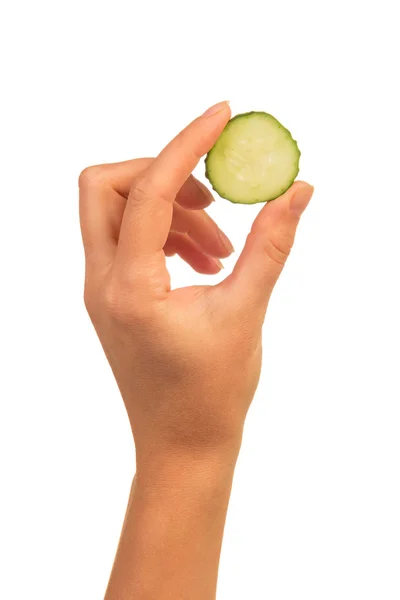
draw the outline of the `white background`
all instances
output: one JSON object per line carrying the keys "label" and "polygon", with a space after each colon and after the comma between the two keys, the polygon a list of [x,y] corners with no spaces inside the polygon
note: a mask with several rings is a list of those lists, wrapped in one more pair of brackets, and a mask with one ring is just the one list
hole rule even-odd
{"label": "white background", "polygon": [[[127,420],[115,385],[82,303],[83,261],[77,211],[77,176],[89,164],[154,154],[185,125],[212,103],[229,98],[234,113],[250,110],[270,111],[290,129],[302,149],[301,176],[316,186],[314,199],[302,223],[293,253],[271,302],[264,335],[265,357],[261,383],[249,417],[229,513],[220,572],[219,599],[398,600],[400,596],[400,536],[399,229],[399,73],[396,1],[340,1],[219,2],[71,1],[2,2],[0,15],[1,97],[1,367],[0,450],[1,454],[0,597],[5,600],[95,600],[102,598],[113,560],[134,467],[134,457]],[[240,207],[219,199],[210,211],[240,250],[259,207]],[[170,263],[175,286],[205,280],[175,258]],[[238,255],[224,262],[228,273]]]}

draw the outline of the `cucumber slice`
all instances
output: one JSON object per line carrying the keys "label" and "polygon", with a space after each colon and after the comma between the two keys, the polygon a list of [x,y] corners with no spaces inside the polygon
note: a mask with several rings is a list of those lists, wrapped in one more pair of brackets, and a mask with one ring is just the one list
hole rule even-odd
{"label": "cucumber slice", "polygon": [[214,190],[222,197],[234,203],[251,204],[270,201],[278,197],[290,188],[298,174],[300,153],[297,143],[286,128],[271,115],[264,112],[248,112],[236,116],[230,120],[214,146],[208,153],[205,161],[206,167],[206,175]]}

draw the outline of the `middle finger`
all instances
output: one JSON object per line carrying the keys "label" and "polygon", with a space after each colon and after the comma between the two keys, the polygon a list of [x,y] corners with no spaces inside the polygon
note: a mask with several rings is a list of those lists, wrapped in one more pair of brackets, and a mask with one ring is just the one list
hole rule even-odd
{"label": "middle finger", "polygon": [[205,253],[215,257],[228,257],[234,250],[233,246],[225,233],[221,230],[210,216],[203,210],[187,210],[175,202],[173,209],[173,214],[171,226],[171,231],[187,234],[192,240],[198,244]]}

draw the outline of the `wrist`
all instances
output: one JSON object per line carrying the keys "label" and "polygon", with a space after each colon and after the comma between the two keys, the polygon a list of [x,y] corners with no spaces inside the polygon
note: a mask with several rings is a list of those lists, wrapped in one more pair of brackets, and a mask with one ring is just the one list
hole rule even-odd
{"label": "wrist", "polygon": [[190,597],[196,599],[214,598],[224,526],[231,490],[233,476],[238,452],[189,453],[185,451],[170,452],[149,456],[144,460],[141,454],[137,455],[137,469],[132,488],[118,552],[119,559],[111,577],[107,598],[121,598],[119,581],[124,581],[124,592],[126,596],[146,600],[152,598],[183,598]]}
{"label": "wrist", "polygon": [[197,494],[199,490],[204,493],[218,493],[231,485],[240,448],[240,441],[235,446],[211,452],[180,450],[160,452],[143,455],[137,451],[135,483],[135,488],[149,494],[163,494],[172,497],[182,495]]}

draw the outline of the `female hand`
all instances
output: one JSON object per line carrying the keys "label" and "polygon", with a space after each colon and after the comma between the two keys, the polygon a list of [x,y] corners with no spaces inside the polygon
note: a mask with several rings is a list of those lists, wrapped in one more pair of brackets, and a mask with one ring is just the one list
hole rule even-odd
{"label": "female hand", "polygon": [[203,209],[212,201],[211,193],[190,174],[198,161],[214,144],[230,118],[228,103],[222,103],[194,121],[167,146],[156,159],[142,159],[88,168],[80,176],[80,201],[82,230],[86,256],[85,298],[87,307],[122,394],[135,440],[138,464],[176,453],[222,451],[238,446],[246,414],[257,386],[261,364],[261,330],[269,298],[292,246],[299,218],[311,197],[313,189],[307,183],[296,182],[283,197],[264,206],[255,221],[244,248],[232,274],[216,286],[194,286],[171,291],[165,256],[177,253],[197,270],[204,273],[217,273],[220,268],[219,258],[228,256],[234,248]]}
{"label": "female hand", "polygon": [[229,256],[233,246],[203,210],[211,202],[211,195],[191,174],[199,159],[213,146],[231,116],[227,103],[220,103],[195,120],[155,158],[87,168],[80,177],[80,213],[86,260],[85,302],[124,399],[135,442],[137,468],[115,562],[105,600],[214,600],[221,544],[234,467],[240,445],[245,418],[258,383],[261,365],[261,332],[268,301],[294,241],[296,227],[313,191],[309,184],[298,182],[282,197],[264,206],[256,219],[233,272],[216,286],[194,286],[171,291],[165,256],[177,253],[199,272],[213,274],[220,270],[219,258]]}

